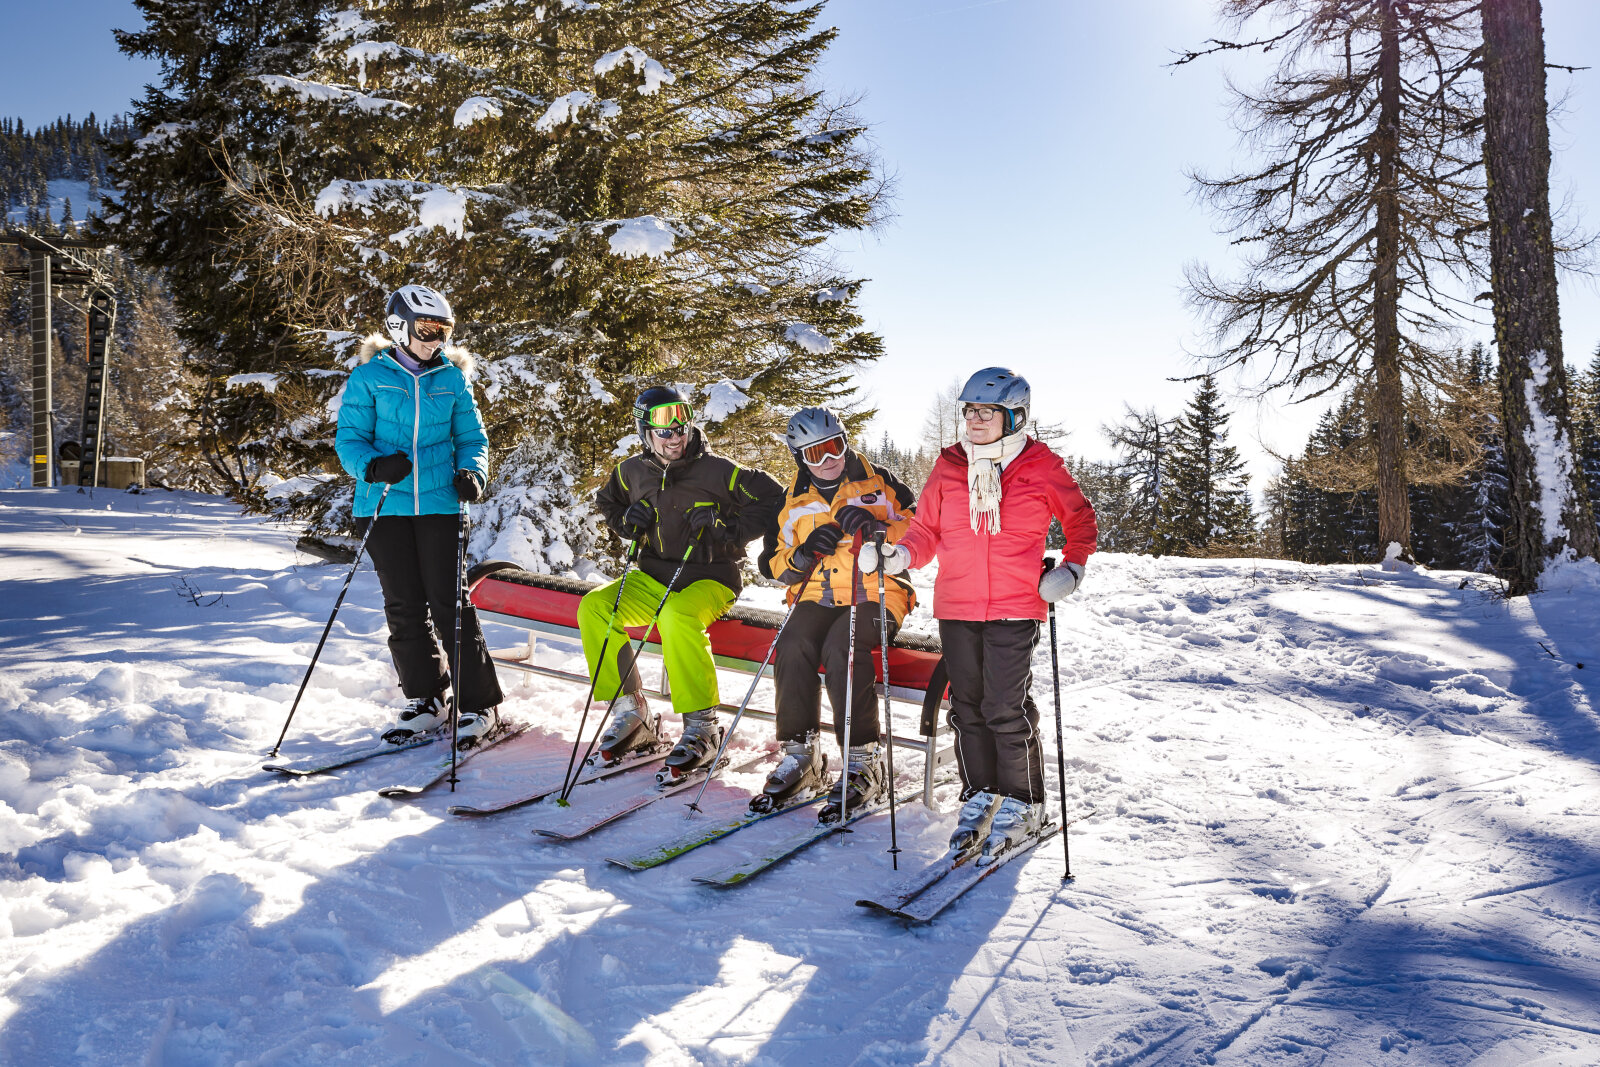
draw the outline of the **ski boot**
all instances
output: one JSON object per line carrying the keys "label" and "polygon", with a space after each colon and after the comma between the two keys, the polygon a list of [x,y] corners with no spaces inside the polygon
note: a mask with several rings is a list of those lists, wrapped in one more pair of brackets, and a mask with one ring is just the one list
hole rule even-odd
{"label": "ski boot", "polygon": [[624,694],[612,702],[610,708],[611,720],[599,740],[599,762],[607,765],[635,752],[653,750],[659,743],[658,729],[660,721],[649,716],[648,706],[642,693]]}
{"label": "ski boot", "polygon": [[456,727],[456,748],[463,751],[476,746],[498,729],[499,724],[497,708],[491,707],[475,712],[460,713]]}
{"label": "ski boot", "polygon": [[803,741],[782,741],[783,758],[767,779],[762,792],[751,800],[749,809],[752,814],[767,814],[777,810],[797,798],[809,799],[823,790],[826,777],[828,760],[826,754],[821,751],[819,733],[812,731]]}
{"label": "ski boot", "polygon": [[949,838],[949,847],[952,852],[965,854],[977,851],[985,843],[995,816],[996,798],[994,794],[980,789],[972,789],[963,794],[963,805],[960,812],[956,829]]}
{"label": "ski boot", "polygon": [[723,731],[715,708],[683,714],[683,733],[667,757],[665,769],[657,774],[658,783],[668,784],[710,764],[723,740]]}
{"label": "ski boot", "polygon": [[418,735],[434,731],[447,724],[449,720],[450,696],[448,689],[434,695],[410,700],[394,725],[382,735],[384,741],[397,744],[407,741]]}
{"label": "ski boot", "polygon": [[982,854],[977,860],[977,866],[985,866],[1029,838],[1040,833],[1048,821],[1043,803],[1032,803],[1008,796],[1002,798],[993,815],[990,830],[982,847]]}
{"label": "ski boot", "polygon": [[[859,746],[852,745],[849,751],[845,773],[830,791],[819,816],[819,823],[837,822],[846,811],[852,812],[883,799],[889,787],[885,758],[885,751],[878,741]],[[849,790],[847,808],[844,804],[846,786]]]}

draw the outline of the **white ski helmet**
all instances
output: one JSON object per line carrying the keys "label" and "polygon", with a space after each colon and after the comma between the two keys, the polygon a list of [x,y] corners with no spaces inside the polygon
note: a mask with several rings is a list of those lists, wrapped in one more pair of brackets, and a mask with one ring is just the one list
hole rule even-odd
{"label": "white ski helmet", "polygon": [[1005,367],[989,367],[976,372],[967,381],[958,398],[961,404],[977,404],[1005,408],[1008,413],[1006,434],[1013,433],[1026,422],[1031,401],[1031,389],[1026,379]]}
{"label": "white ski helmet", "polygon": [[402,348],[410,348],[413,336],[412,326],[419,320],[430,320],[442,323],[453,330],[455,319],[452,308],[443,294],[428,286],[408,284],[395,291],[389,298],[386,309],[386,326],[389,337]]}
{"label": "white ski helmet", "polygon": [[806,451],[827,442],[838,441],[838,455],[848,446],[848,438],[845,430],[838,418],[826,408],[812,407],[802,409],[794,414],[787,423],[785,441],[798,462],[822,462],[826,457],[813,458],[805,455]]}

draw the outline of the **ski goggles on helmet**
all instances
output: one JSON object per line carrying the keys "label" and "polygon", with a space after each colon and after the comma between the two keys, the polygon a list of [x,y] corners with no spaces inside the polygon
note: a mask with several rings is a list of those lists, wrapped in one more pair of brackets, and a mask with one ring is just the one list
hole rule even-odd
{"label": "ski goggles on helmet", "polygon": [[967,404],[962,407],[962,419],[976,419],[982,422],[989,422],[998,414],[1008,409],[991,405],[985,405]]}
{"label": "ski goggles on helmet", "polygon": [[411,336],[418,342],[426,343],[447,341],[453,332],[452,325],[441,320],[431,319],[418,319],[411,326]]}
{"label": "ski goggles on helmet", "polygon": [[670,437],[674,434],[660,434],[660,429],[679,428],[678,432],[682,432],[682,428],[693,421],[694,415],[692,407],[686,402],[676,401],[662,404],[650,408],[645,421],[650,428],[657,431],[657,436]]}
{"label": "ski goggles on helmet", "polygon": [[814,466],[824,463],[830,458],[842,456],[846,449],[845,439],[843,435],[838,435],[804,447],[801,451],[804,462],[809,465]]}

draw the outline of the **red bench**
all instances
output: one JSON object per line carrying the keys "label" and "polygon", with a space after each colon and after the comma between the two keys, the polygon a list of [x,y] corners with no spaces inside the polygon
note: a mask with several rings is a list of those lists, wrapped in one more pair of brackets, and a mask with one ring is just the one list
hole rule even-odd
{"label": "red bench", "polygon": [[[519,656],[502,649],[494,654],[495,663],[511,668],[587,684],[588,675],[534,663],[539,633],[571,643],[582,641],[577,624],[578,601],[598,583],[531,573],[508,563],[490,562],[476,565],[469,576],[471,597],[481,621],[515,626],[529,631],[528,644]],[[921,634],[898,634],[889,649],[890,699],[917,704],[920,710],[918,735],[895,732],[894,745],[924,754],[924,802],[931,807],[934,771],[955,759],[953,750],[942,735],[939,711],[947,705],[947,682],[939,640]],[[737,605],[707,630],[717,666],[752,676],[764,660],[783,617],[782,613]],[[751,705],[745,716],[773,722],[774,711]],[[670,684],[663,667],[660,686],[645,692],[662,697],[670,695]],[[642,651],[660,655],[659,637],[654,634]],[[874,650],[875,682],[882,683],[880,650]],[[644,636],[645,627],[628,631],[635,642]],[[723,710],[736,711],[736,705],[722,704]]]}

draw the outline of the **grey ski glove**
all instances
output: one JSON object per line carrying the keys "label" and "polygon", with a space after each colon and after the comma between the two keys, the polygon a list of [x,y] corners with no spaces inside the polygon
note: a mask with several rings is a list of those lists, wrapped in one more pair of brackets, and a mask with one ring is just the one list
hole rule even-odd
{"label": "grey ski glove", "polygon": [[1042,599],[1048,602],[1060,601],[1074,592],[1081,582],[1084,572],[1084,565],[1068,562],[1047,570],[1040,579],[1039,594]]}

